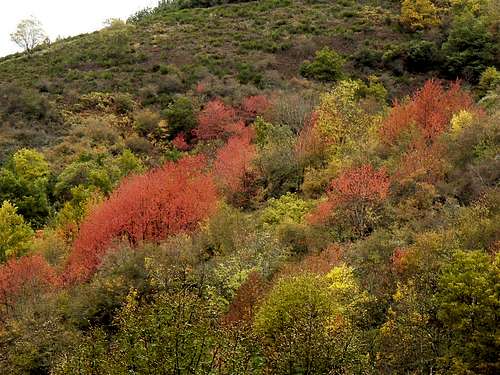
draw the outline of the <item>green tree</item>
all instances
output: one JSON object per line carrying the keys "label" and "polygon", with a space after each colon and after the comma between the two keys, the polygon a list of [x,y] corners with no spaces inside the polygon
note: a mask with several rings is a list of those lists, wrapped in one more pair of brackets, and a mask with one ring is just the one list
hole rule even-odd
{"label": "green tree", "polygon": [[453,78],[462,77],[472,81],[477,81],[484,70],[489,66],[494,66],[497,62],[498,42],[491,33],[487,23],[483,17],[479,17],[469,12],[465,12],[454,19],[450,29],[449,35],[446,41],[442,46],[442,52],[445,57],[445,61],[444,68],[447,74]]}
{"label": "green tree", "polygon": [[360,342],[360,332],[355,323],[355,317],[365,297],[358,286],[350,268],[345,266],[338,266],[325,277],[312,274],[305,274],[278,281],[256,314],[254,328],[263,345],[269,370],[275,374],[290,374],[294,373],[313,374],[352,371],[363,366],[363,357]]}
{"label": "green tree", "polygon": [[0,209],[0,263],[5,262],[8,257],[22,255],[29,249],[34,233],[30,226],[26,224],[23,217],[16,212],[17,208],[8,201],[4,201]]}
{"label": "green tree", "polygon": [[444,360],[450,364],[454,373],[497,373],[500,369],[500,363],[497,356],[500,351],[500,344],[498,340],[500,333],[498,322],[500,321],[500,257],[498,253],[493,260],[490,255],[480,251],[457,251],[454,255],[451,263],[445,267],[439,281],[439,291],[436,296],[438,308],[437,316],[451,336],[451,345],[449,351],[444,354]]}
{"label": "green tree", "polygon": [[179,133],[183,133],[188,136],[190,135],[192,130],[197,126],[197,122],[192,102],[188,97],[182,96],[178,96],[162,113],[166,118],[168,123],[169,135],[172,140]]}
{"label": "green tree", "polygon": [[26,149],[21,149],[14,154],[9,162],[4,168],[0,169],[0,201],[8,200],[17,206],[20,214],[34,226],[39,227],[45,223],[50,213],[51,208],[48,196],[49,190],[49,181],[50,169],[48,164],[43,155],[36,150]]}
{"label": "green tree", "polygon": [[339,80],[343,75],[342,71],[345,61],[343,57],[336,52],[327,47],[326,47],[321,50],[317,51],[315,55],[315,59],[311,62],[307,61],[304,62],[300,69],[301,75],[307,78],[310,78],[325,82],[330,82]]}

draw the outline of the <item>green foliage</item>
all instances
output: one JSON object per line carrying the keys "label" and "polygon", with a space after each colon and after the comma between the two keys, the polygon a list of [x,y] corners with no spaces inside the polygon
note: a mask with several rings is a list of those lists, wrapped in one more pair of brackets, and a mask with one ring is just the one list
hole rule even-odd
{"label": "green foliage", "polygon": [[268,205],[262,212],[261,218],[264,223],[272,226],[281,224],[287,222],[300,223],[313,206],[313,204],[302,199],[295,194],[289,192],[281,196],[278,199],[272,198],[268,200]]}
{"label": "green foliage", "polygon": [[109,194],[114,186],[124,177],[132,173],[143,171],[144,166],[141,160],[136,157],[130,150],[124,150],[121,155],[114,157],[99,154],[91,155],[83,155],[78,159],[69,165],[60,173],[54,186],[54,193],[61,199],[70,199],[70,192],[73,187],[80,186],[88,188],[96,188],[105,194]]}
{"label": "green foliage", "polygon": [[315,55],[315,59],[311,62],[308,61],[304,62],[300,69],[300,72],[302,76],[324,82],[332,82],[341,79],[343,75],[344,60],[341,55],[327,47],[326,47],[321,50],[317,51]]}
{"label": "green foliage", "polygon": [[453,373],[462,373],[466,372],[483,373],[496,372],[499,368],[497,353],[500,349],[497,339],[498,335],[498,323],[500,307],[499,287],[500,283],[500,258],[497,253],[493,260],[490,255],[480,251],[463,252],[459,251],[454,254],[452,261],[444,268],[439,280],[439,291],[436,296],[438,308],[437,316],[451,335],[451,346],[444,356],[444,360],[450,363]]}
{"label": "green foliage", "polygon": [[4,168],[0,169],[0,201],[10,200],[18,209],[20,214],[32,224],[36,227],[41,226],[46,220],[50,212],[50,204],[48,196],[49,182],[49,166],[42,154],[34,150],[26,149],[21,149],[12,156],[12,159]]}
{"label": "green foliage", "polygon": [[272,372],[277,374],[300,373],[327,373],[331,371],[354,371],[363,369],[363,353],[360,344],[360,332],[354,324],[357,308],[363,299],[352,273],[352,269],[345,266],[336,267],[325,277],[309,274],[301,275],[278,281],[257,313],[254,324],[254,328],[264,345],[267,363]]}
{"label": "green foliage", "polygon": [[5,262],[7,258],[24,255],[29,249],[34,234],[32,228],[24,222],[24,218],[16,213],[17,208],[7,201],[4,201],[0,209],[0,263]]}
{"label": "green foliage", "polygon": [[479,95],[482,97],[486,95],[490,92],[493,92],[500,84],[500,72],[494,67],[487,67],[481,74],[479,82],[477,86]]}
{"label": "green foliage", "polygon": [[192,130],[197,126],[197,122],[192,102],[187,96],[179,96],[161,113],[166,117],[168,124],[169,135],[172,140],[178,133],[183,133],[188,136],[190,135]]}
{"label": "green foliage", "polygon": [[496,58],[498,51],[498,43],[495,38],[488,29],[488,25],[482,17],[479,17],[467,12],[456,17],[451,26],[448,38],[442,46],[442,52],[445,57],[445,63],[444,67],[448,75],[452,77],[464,77],[476,83],[482,72],[489,66],[493,66],[496,62]]}

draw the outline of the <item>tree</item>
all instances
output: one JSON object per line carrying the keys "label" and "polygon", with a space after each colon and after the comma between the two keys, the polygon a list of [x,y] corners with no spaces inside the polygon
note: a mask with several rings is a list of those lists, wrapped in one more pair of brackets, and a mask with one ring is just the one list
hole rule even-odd
{"label": "tree", "polygon": [[263,345],[270,373],[277,374],[301,373],[306,374],[357,372],[363,364],[363,356],[360,352],[360,332],[355,323],[366,297],[358,285],[351,268],[342,265],[335,268],[325,276],[305,274],[279,280],[260,307],[255,317],[254,328]]}
{"label": "tree", "polygon": [[122,240],[134,247],[145,241],[157,242],[175,234],[195,230],[201,220],[205,219],[216,209],[217,195],[212,175],[206,171],[206,163],[203,157],[187,157],[176,163],[168,162],[161,168],[126,179],[112,194],[109,199],[97,206],[82,223],[65,271],[65,279],[70,282],[88,279],[98,268],[104,255],[113,248],[113,242]]}
{"label": "tree", "polygon": [[44,31],[41,23],[37,18],[32,17],[27,19],[23,20],[18,24],[15,32],[10,35],[12,41],[25,50],[28,54],[32,53],[33,49],[42,43],[48,38]]}
{"label": "tree", "polygon": [[428,80],[420,90],[416,91],[410,99],[404,103],[395,102],[388,116],[382,124],[379,131],[383,142],[389,145],[395,145],[407,132],[412,130],[413,125],[426,140],[433,140],[449,128],[453,114],[461,110],[474,110],[473,100],[470,94],[462,90],[458,82],[452,84],[448,89],[444,88],[441,82],[434,80]]}
{"label": "tree", "polygon": [[377,171],[371,165],[367,164],[360,167],[349,169],[345,171],[331,182],[327,200],[319,205],[309,218],[312,223],[323,223],[331,221],[337,225],[346,226],[344,229],[352,231],[354,235],[362,235],[373,229],[374,224],[378,221],[378,211],[380,206],[389,195],[390,180],[386,172],[382,169]]}
{"label": "tree", "polygon": [[0,209],[0,263],[4,262],[8,258],[12,256],[17,256],[21,255],[28,250],[34,233],[30,226],[25,223],[23,217],[17,214],[15,206],[8,201],[4,201]]}
{"label": "tree", "polygon": [[36,150],[28,149],[20,149],[13,155],[11,159],[4,168],[0,169],[0,201],[8,200],[12,203],[16,205],[20,214],[36,228],[44,224],[51,209],[49,202],[48,194],[50,171],[49,166],[43,155]]}
{"label": "tree", "polygon": [[401,6],[401,11],[400,20],[402,24],[412,31],[420,30],[439,25],[440,21],[438,14],[439,14],[439,9],[435,6],[431,0],[403,0]]}
{"label": "tree", "polygon": [[220,138],[230,129],[227,128],[236,121],[236,114],[235,110],[227,105],[219,99],[214,99],[208,103],[198,116],[198,127],[194,131],[194,135],[199,139],[204,140],[208,140]]}
{"label": "tree", "polygon": [[310,78],[325,82],[333,82],[339,80],[343,74],[342,70],[345,62],[341,55],[327,47],[315,52],[315,58],[312,62],[306,61],[303,64],[300,69],[301,75],[307,78]]}
{"label": "tree", "polygon": [[452,261],[445,267],[439,280],[439,291],[436,296],[438,307],[437,316],[452,337],[449,352],[444,354],[446,360],[450,361],[455,373],[478,373],[486,374],[498,372],[500,365],[498,361],[498,353],[500,349],[498,322],[500,318],[500,257],[498,253],[494,258],[481,251],[457,251],[454,255]]}

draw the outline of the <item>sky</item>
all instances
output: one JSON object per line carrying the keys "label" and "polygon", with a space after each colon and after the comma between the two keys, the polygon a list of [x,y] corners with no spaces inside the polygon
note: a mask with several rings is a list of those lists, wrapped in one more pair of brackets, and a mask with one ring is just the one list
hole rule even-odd
{"label": "sky", "polygon": [[33,16],[40,20],[44,29],[51,40],[55,40],[58,36],[64,37],[76,35],[97,30],[103,27],[104,21],[110,18],[120,18],[124,20],[137,11],[146,7],[156,5],[159,0],[0,0],[0,57],[19,51],[19,47],[10,40],[10,34],[15,31],[17,24],[23,19]]}

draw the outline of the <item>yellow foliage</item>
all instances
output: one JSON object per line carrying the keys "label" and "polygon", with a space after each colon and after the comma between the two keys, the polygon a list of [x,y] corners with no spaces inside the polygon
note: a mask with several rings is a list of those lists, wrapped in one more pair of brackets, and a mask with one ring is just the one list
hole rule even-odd
{"label": "yellow foliage", "polygon": [[429,28],[440,24],[439,9],[433,4],[431,0],[403,0],[401,7],[401,11],[400,20],[403,25],[414,31]]}
{"label": "yellow foliage", "polygon": [[464,110],[462,110],[457,113],[454,114],[451,121],[451,129],[452,133],[456,134],[458,133],[463,129],[469,126],[473,123],[474,118],[473,114],[468,111]]}

